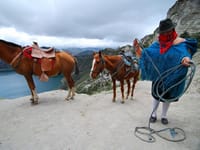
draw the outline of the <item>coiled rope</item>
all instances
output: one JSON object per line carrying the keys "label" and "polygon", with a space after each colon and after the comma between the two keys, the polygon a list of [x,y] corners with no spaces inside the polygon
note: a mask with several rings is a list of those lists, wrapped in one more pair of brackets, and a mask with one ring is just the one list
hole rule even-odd
{"label": "coiled rope", "polygon": [[[163,86],[163,82],[169,75],[173,73],[177,70],[184,66],[181,64],[177,66],[171,68],[164,72],[160,74],[159,70],[158,69],[154,63],[151,58],[146,51],[144,51],[148,58],[151,62],[154,68],[155,68],[159,75],[160,76],[156,79],[155,84],[152,85],[152,89],[155,89],[155,92],[153,94],[157,96],[159,99],[159,101],[170,102],[172,102],[180,98],[185,92],[188,88],[192,80],[196,70],[196,66],[191,60],[190,65],[188,68],[187,75],[179,81],[169,87],[162,92],[159,91],[159,88]],[[134,132],[136,137],[145,142],[152,143],[156,141],[156,138],[152,135],[156,135],[165,140],[173,142],[178,142],[182,141],[186,139],[186,135],[183,129],[177,127],[171,128],[166,128],[159,130],[154,130],[150,125],[150,120],[149,118],[148,127],[136,127]],[[175,97],[167,99],[163,96],[171,89],[183,83],[184,81],[185,83],[185,85],[183,90],[180,94]],[[157,108],[159,103],[157,105],[152,112],[150,116],[152,116],[152,115]],[[167,134],[160,134],[164,132],[165,132],[169,133]],[[140,42],[139,43],[143,50],[143,48]]]}

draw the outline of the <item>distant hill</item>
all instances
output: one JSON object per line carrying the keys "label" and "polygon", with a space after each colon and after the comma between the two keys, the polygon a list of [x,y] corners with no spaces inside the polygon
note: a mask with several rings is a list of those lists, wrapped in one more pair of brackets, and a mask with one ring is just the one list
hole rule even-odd
{"label": "distant hill", "polygon": [[88,51],[98,51],[104,49],[103,47],[92,47],[78,48],[72,47],[74,48],[70,47],[72,48],[64,48],[63,50],[67,51],[74,55],[76,55],[83,52]]}
{"label": "distant hill", "polygon": [[76,56],[82,56],[91,55],[95,52],[91,50],[85,50],[87,51],[83,51],[75,55]]}

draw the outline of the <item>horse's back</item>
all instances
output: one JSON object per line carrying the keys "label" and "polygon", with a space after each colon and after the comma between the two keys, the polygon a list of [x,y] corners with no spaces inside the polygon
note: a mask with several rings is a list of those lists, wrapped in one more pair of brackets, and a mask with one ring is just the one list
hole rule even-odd
{"label": "horse's back", "polygon": [[56,52],[56,58],[62,60],[60,61],[65,61],[69,63],[74,63],[75,62],[74,57],[70,54],[66,52],[62,51],[60,52]]}
{"label": "horse's back", "polygon": [[70,54],[66,52],[62,51],[63,52],[56,52],[56,60],[57,66],[58,64],[61,68],[65,68],[66,69],[67,68],[69,70],[73,70],[75,65],[75,61],[74,57]]}

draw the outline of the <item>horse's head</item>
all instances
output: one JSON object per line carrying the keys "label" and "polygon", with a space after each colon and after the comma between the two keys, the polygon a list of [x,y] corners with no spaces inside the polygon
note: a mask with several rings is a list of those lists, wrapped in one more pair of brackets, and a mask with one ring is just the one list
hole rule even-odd
{"label": "horse's head", "polygon": [[140,58],[142,53],[142,49],[137,38],[136,39],[135,38],[133,42],[133,46],[135,50],[135,52],[137,57]]}
{"label": "horse's head", "polygon": [[93,58],[92,67],[91,69],[90,76],[93,80],[94,79],[104,70],[104,64],[105,64],[101,51],[97,52],[94,52],[93,54]]}

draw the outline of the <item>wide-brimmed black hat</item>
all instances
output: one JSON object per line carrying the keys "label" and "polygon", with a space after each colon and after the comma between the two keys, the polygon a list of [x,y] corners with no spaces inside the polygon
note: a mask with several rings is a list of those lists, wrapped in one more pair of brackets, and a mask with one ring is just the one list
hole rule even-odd
{"label": "wide-brimmed black hat", "polygon": [[161,20],[159,26],[159,33],[163,33],[171,30],[175,28],[175,24],[173,23],[171,19],[167,18],[168,19]]}

